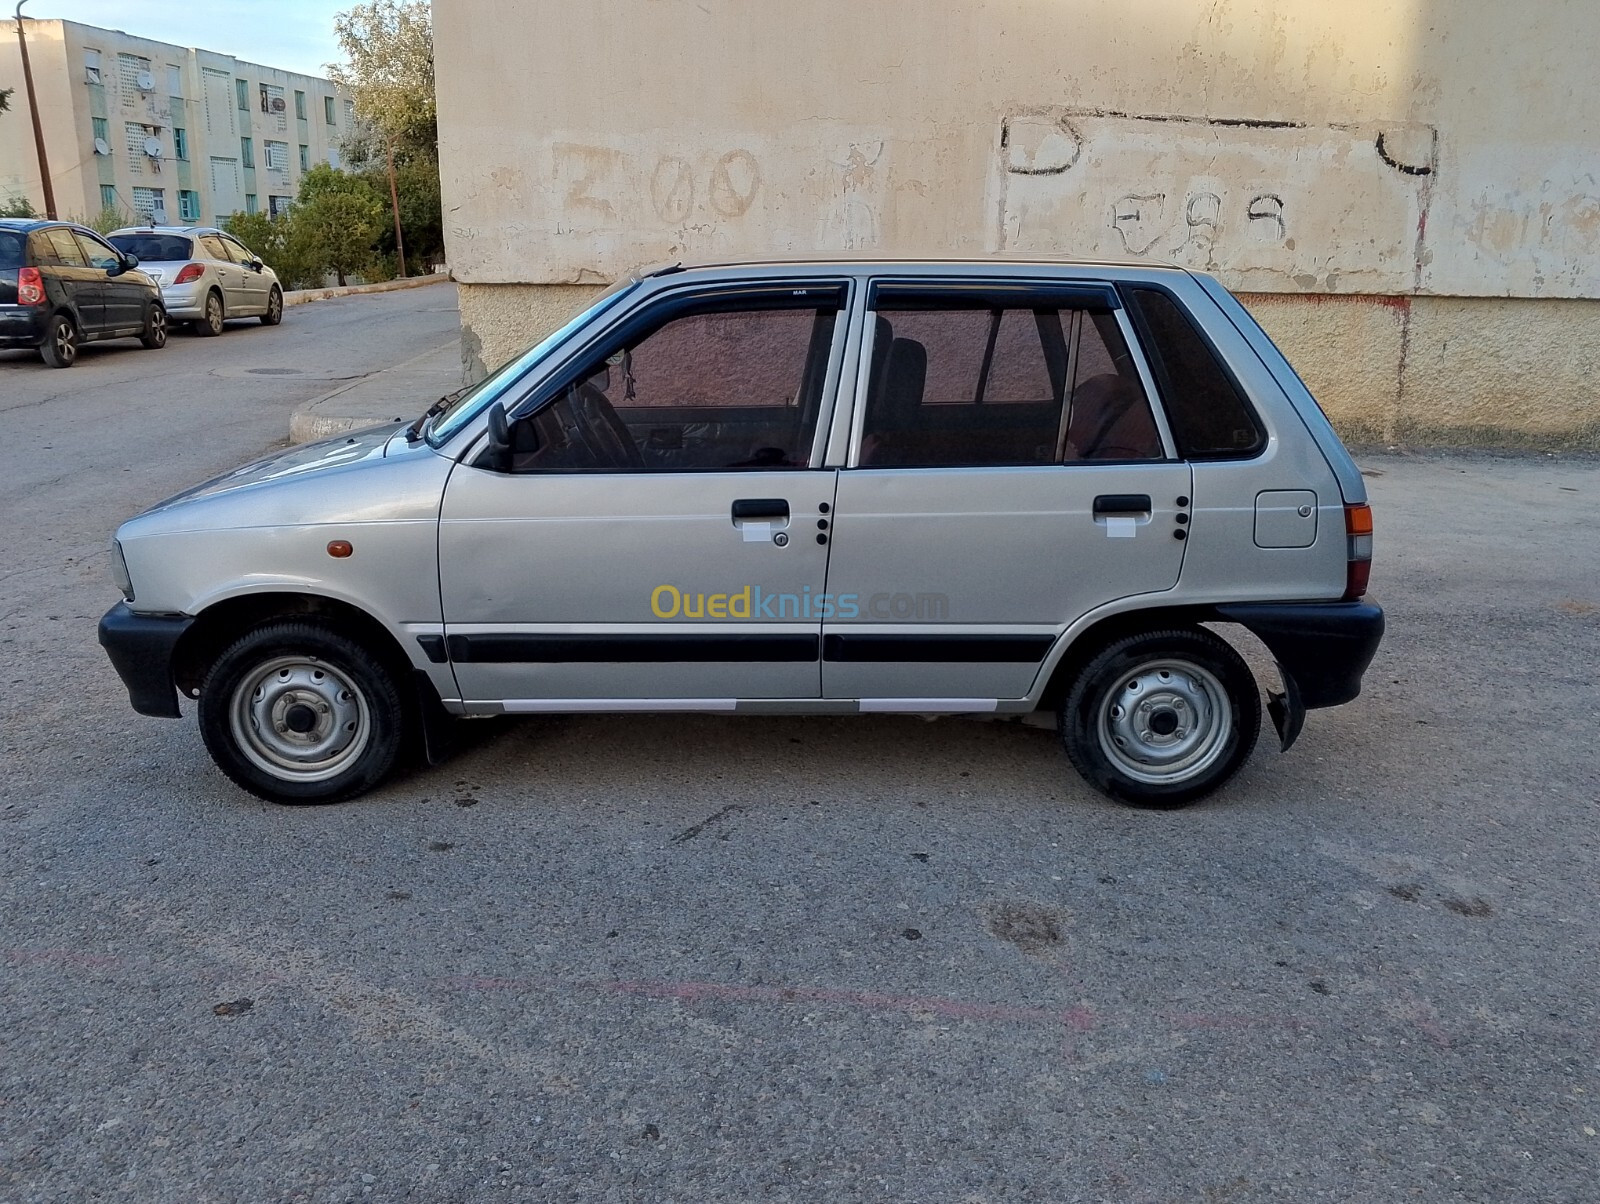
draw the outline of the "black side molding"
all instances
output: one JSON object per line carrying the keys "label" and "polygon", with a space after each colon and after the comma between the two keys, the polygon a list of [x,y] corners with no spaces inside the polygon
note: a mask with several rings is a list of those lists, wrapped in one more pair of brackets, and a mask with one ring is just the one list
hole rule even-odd
{"label": "black side molding", "polygon": [[450,635],[445,639],[450,661],[457,663],[661,663],[684,662],[815,662],[818,658],[819,638],[815,635],[702,635],[664,636],[642,635],[568,636],[500,634]]}
{"label": "black side molding", "polygon": [[101,618],[98,629],[98,639],[128,691],[130,703],[137,713],[158,717],[179,718],[180,714],[172,671],[172,659],[176,645],[194,621],[192,617],[180,615],[144,615],[133,612],[125,602],[119,602]]}
{"label": "black side molding", "polygon": [[1056,641],[1053,636],[956,635],[950,636],[828,634],[823,640],[823,659],[830,662],[951,663],[1039,663],[1048,653]]}

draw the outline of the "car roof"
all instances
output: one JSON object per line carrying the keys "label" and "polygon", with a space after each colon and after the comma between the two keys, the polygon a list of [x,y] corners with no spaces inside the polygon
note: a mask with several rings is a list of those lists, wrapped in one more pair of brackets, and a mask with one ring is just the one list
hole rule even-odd
{"label": "car roof", "polygon": [[29,232],[46,227],[63,226],[76,229],[87,229],[77,223],[59,219],[37,218],[0,218],[0,229],[4,229],[23,232]]}
{"label": "car roof", "polygon": [[788,256],[777,258],[748,258],[652,265],[633,274],[635,279],[674,278],[736,279],[743,276],[759,278],[780,277],[800,272],[837,272],[854,276],[899,276],[911,278],[991,278],[998,274],[1075,280],[1108,280],[1133,283],[1193,274],[1179,265],[1153,260],[1100,260],[1001,253],[968,257],[935,256],[917,257],[847,252],[814,255]]}
{"label": "car roof", "polygon": [[202,226],[144,225],[120,228],[111,232],[112,235],[141,234],[193,235],[214,234],[225,234],[226,232],[216,227]]}

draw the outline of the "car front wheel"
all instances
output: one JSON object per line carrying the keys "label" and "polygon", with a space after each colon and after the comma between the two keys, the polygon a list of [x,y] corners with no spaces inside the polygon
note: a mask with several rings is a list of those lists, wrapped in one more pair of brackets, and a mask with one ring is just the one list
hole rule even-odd
{"label": "car front wheel", "polygon": [[168,324],[166,312],[161,305],[152,305],[148,313],[145,331],[141,337],[141,345],[147,349],[160,349],[166,345],[168,334]]}
{"label": "car front wheel", "polygon": [[401,748],[405,712],[395,679],[382,661],[357,642],[330,627],[303,621],[276,621],[253,630],[224,651],[209,670],[201,690],[198,715],[203,739],[215,763],[237,784],[260,797],[280,803],[327,803],[354,797],[376,786],[394,768]]}
{"label": "car front wheel", "polygon": [[273,286],[270,291],[268,303],[266,312],[262,314],[260,319],[263,325],[275,326],[281,323],[283,310],[283,296],[281,291],[277,286]]}
{"label": "car front wheel", "polygon": [[1212,792],[1233,775],[1253,751],[1260,728],[1260,695],[1249,667],[1225,641],[1201,628],[1184,628],[1136,634],[1112,642],[1084,666],[1069,690],[1059,713],[1059,729],[1067,754],[1083,777],[1098,789],[1128,806],[1175,809]]}
{"label": "car front wheel", "polygon": [[40,354],[46,364],[54,368],[70,368],[76,361],[78,353],[78,333],[70,315],[59,313],[51,317],[47,326],[45,339],[40,348]]}

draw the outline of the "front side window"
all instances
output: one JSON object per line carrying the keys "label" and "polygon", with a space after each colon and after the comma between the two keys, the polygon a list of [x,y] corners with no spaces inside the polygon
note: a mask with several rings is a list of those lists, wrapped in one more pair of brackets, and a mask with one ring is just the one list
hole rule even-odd
{"label": "front side window", "polygon": [[550,403],[519,425],[513,441],[513,471],[732,471],[798,469],[809,467],[842,289],[783,289],[748,300],[727,299],[682,309],[598,352]]}
{"label": "front side window", "polygon": [[1164,453],[1147,396],[1111,308],[1051,297],[995,302],[929,294],[882,298],[876,306],[872,359],[858,464],[865,467],[967,467],[1042,466],[1073,462],[1161,459]]}

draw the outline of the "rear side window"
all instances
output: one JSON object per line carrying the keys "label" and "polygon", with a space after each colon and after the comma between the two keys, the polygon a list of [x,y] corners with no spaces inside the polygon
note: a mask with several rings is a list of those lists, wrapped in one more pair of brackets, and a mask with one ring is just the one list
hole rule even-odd
{"label": "rear side window", "polygon": [[1266,435],[1247,400],[1193,321],[1164,290],[1144,287],[1127,287],[1122,290],[1145,345],[1179,453],[1186,459],[1218,459],[1250,457],[1262,450]]}
{"label": "rear side window", "polygon": [[19,232],[0,230],[0,270],[15,269],[24,266],[25,236]]}
{"label": "rear side window", "polygon": [[88,267],[89,263],[70,230],[58,226],[42,232],[53,250],[57,262],[64,266],[75,267]]}
{"label": "rear side window", "polygon": [[1145,393],[1112,311],[1047,304],[973,302],[931,294],[882,299],[876,309],[871,372],[858,462],[861,466],[905,468],[1043,466],[1077,462],[1163,459],[1164,453]]}
{"label": "rear side window", "polygon": [[151,263],[191,259],[192,245],[190,238],[175,235],[155,234],[123,234],[111,236],[110,241],[120,250],[134,255],[143,262]]}

